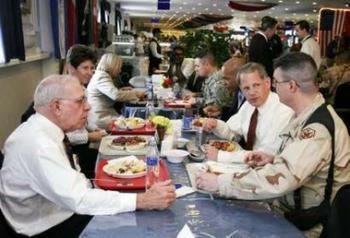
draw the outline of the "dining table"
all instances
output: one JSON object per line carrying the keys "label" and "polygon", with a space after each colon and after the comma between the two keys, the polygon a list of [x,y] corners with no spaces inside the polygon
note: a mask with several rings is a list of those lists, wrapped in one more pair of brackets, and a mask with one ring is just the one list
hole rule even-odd
{"label": "dining table", "polygon": [[[226,199],[207,193],[200,191],[195,191],[193,193],[177,198],[173,205],[164,210],[138,210],[134,212],[130,212],[112,215],[102,215],[94,216],[80,235],[81,238],[147,238],[175,238],[186,225],[194,236],[186,235],[182,237],[237,238],[267,237],[272,238],[276,237],[293,238],[304,237],[303,233],[285,219],[284,216],[271,209],[266,201],[249,201],[233,199]],[[174,164],[167,161],[166,158],[162,158],[162,162],[168,169],[169,175],[173,182],[178,187],[192,187],[186,165],[190,163],[195,163],[188,157],[181,163]],[[107,156],[100,153],[97,160],[115,159],[119,156]],[[189,138],[195,136],[190,132],[182,132],[182,136]],[[134,192],[144,192],[144,190],[139,190]],[[119,192],[130,192],[122,190]]]}

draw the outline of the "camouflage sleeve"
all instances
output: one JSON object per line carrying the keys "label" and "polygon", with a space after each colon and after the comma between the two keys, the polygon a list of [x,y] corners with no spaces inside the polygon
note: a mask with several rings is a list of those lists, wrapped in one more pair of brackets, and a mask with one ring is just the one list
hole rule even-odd
{"label": "camouflage sleeve", "polygon": [[273,164],[268,164],[263,167],[255,169],[251,169],[233,174],[226,174],[218,176],[219,192],[222,196],[244,199],[263,199],[279,197],[293,191],[308,181],[310,177],[320,171],[330,159],[330,135],[327,129],[319,124],[315,123],[308,126],[301,131],[297,138],[291,138],[292,142],[287,145],[279,156],[276,156]]}
{"label": "camouflage sleeve", "polygon": [[222,108],[223,107],[228,107],[232,104],[233,100],[233,94],[229,92],[229,91],[226,86],[222,80],[219,80],[216,85],[215,90],[216,97],[215,104]]}

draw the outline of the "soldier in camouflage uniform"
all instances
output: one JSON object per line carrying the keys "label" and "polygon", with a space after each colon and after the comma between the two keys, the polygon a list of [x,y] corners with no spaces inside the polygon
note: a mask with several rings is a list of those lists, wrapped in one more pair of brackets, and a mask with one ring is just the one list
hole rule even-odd
{"label": "soldier in camouflage uniform", "polygon": [[[293,191],[301,187],[302,208],[306,209],[320,204],[324,197],[324,192],[329,165],[332,156],[331,137],[329,130],[321,123],[313,123],[303,126],[315,110],[321,106],[325,101],[315,85],[314,81],[317,71],[316,65],[311,57],[303,53],[291,53],[280,58],[275,62],[274,83],[281,101],[293,109],[295,114],[290,123],[281,134],[283,140],[278,153],[274,156],[263,152],[255,151],[247,155],[246,162],[252,167],[239,173],[217,175],[206,173],[197,177],[196,182],[198,188],[217,193],[222,196],[249,200],[273,198],[280,197],[275,205],[282,211],[287,211],[294,208]],[[333,199],[340,187],[350,182],[350,141],[348,132],[343,122],[331,106],[327,106],[335,125],[335,146],[334,179],[331,199]],[[320,224],[305,232],[306,237],[318,237],[322,228]]]}

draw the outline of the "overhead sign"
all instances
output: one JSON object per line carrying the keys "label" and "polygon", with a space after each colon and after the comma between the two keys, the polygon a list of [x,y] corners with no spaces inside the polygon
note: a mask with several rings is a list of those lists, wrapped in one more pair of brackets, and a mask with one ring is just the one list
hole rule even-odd
{"label": "overhead sign", "polygon": [[170,10],[170,0],[158,0],[158,10]]}

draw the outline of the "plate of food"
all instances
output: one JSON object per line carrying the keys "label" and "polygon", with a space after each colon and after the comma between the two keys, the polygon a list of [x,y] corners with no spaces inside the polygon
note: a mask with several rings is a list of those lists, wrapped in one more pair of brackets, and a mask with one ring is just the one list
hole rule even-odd
{"label": "plate of food", "polygon": [[114,136],[106,136],[102,138],[99,149],[99,152],[104,155],[146,155],[149,149],[148,144],[149,141],[151,136],[144,136],[126,135],[122,135],[118,136],[112,135]]}
{"label": "plate of food", "polygon": [[146,163],[142,160],[139,159],[134,156],[128,156],[126,157],[117,159],[109,160],[107,164],[102,168],[103,171],[110,176],[118,178],[136,178],[140,177],[145,176],[146,172]]}
{"label": "plate of food", "polygon": [[238,150],[239,148],[239,146],[234,142],[223,140],[211,140],[209,143],[209,145],[215,147],[216,149],[228,152],[232,152]]}
{"label": "plate of food", "polygon": [[111,140],[109,146],[114,149],[117,150],[135,151],[143,149],[146,147],[148,141],[147,141],[146,137],[138,136],[118,136]]}
{"label": "plate of food", "polygon": [[141,118],[136,117],[133,117],[129,118],[120,118],[114,121],[114,123],[117,127],[119,129],[125,130],[129,129],[130,130],[143,128],[145,125],[145,120]]}
{"label": "plate of food", "polygon": [[202,118],[197,118],[192,121],[192,126],[195,127],[203,127],[205,120],[205,118],[200,117]]}

